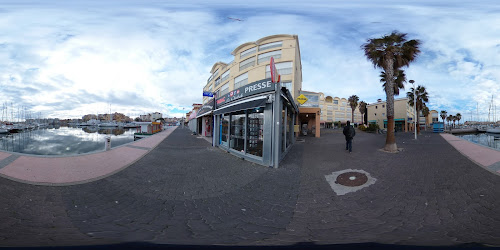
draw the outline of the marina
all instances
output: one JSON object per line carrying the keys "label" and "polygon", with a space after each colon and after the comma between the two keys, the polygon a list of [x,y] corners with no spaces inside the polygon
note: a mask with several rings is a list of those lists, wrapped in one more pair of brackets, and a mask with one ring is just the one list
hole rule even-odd
{"label": "marina", "polygon": [[24,130],[17,133],[5,134],[0,134],[0,150],[4,151],[36,155],[66,156],[83,154],[105,150],[105,144],[107,136],[111,138],[111,149],[124,144],[129,143],[134,141],[134,134],[137,128],[120,128],[116,127],[108,128],[104,128],[95,126],[79,127],[68,127],[62,126],[60,127],[51,127],[28,130]]}
{"label": "marina", "polygon": [[492,148],[498,150],[500,150],[500,134],[488,133],[477,133],[473,134],[460,134],[454,135],[465,140],[481,145]]}

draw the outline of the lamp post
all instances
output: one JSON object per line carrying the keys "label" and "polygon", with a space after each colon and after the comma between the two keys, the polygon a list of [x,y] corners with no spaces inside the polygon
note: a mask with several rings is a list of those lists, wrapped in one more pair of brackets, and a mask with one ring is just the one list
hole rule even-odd
{"label": "lamp post", "polygon": [[413,87],[413,91],[414,105],[414,130],[415,140],[417,140],[417,121],[418,117],[416,109],[416,102],[415,87],[414,80],[410,80],[409,82],[412,83]]}

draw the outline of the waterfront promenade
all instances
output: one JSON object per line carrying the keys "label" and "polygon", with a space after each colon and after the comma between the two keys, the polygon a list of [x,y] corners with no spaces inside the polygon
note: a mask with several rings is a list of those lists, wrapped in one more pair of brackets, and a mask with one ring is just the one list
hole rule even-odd
{"label": "waterfront promenade", "polygon": [[[384,135],[358,132],[354,140],[352,154],[346,153],[344,136],[337,130],[323,130],[321,138],[306,137],[304,142],[296,142],[278,169],[263,167],[243,160],[210,145],[207,141],[193,136],[187,128],[179,127],[113,150],[98,153],[106,171],[87,163],[92,159],[91,155],[57,158],[41,158],[28,164],[27,156],[0,155],[0,173],[8,178],[0,178],[0,246],[97,245],[131,242],[148,242],[157,244],[222,245],[290,245],[305,242],[319,244],[343,244],[372,242],[383,244],[437,246],[473,243],[500,246],[500,176],[497,171],[493,171],[499,151],[486,151],[476,155],[474,146],[453,146],[454,137],[424,132],[416,142],[411,133],[396,133],[397,143],[403,150],[396,154],[381,152],[385,139]],[[375,180],[373,184],[357,191],[340,195],[333,190],[326,176],[348,169],[367,172]],[[68,178],[46,174],[43,180],[30,173],[36,170],[37,162],[47,164],[46,159],[54,160],[43,171],[65,172],[64,166],[83,168]],[[93,175],[86,173],[85,167],[91,168]],[[79,172],[86,177],[76,178]],[[65,163],[55,163],[58,158]]]}

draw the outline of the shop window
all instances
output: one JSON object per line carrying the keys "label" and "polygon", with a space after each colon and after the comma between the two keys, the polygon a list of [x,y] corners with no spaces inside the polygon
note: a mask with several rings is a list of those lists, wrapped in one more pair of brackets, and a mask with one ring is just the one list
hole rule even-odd
{"label": "shop window", "polygon": [[[293,121],[293,115],[291,111],[292,109],[289,107],[287,111],[287,128],[288,128],[286,132],[287,136],[286,147],[288,148],[291,144],[294,136],[293,129],[294,122]],[[315,131],[312,132],[315,133]]]}
{"label": "shop window", "polygon": [[222,115],[221,119],[220,132],[220,144],[227,147],[228,145],[228,139],[229,133],[228,135],[229,129],[229,116],[227,113],[226,115]]}
{"label": "shop window", "polygon": [[255,109],[248,110],[248,114],[247,125],[248,129],[247,134],[247,153],[255,156],[262,157],[263,155],[263,145],[264,123],[264,108],[257,108]]}
{"label": "shop window", "polygon": [[236,112],[231,114],[231,118],[230,125],[231,123],[230,132],[230,148],[231,148],[237,151],[244,153],[245,139],[245,111],[239,111],[241,112]]}

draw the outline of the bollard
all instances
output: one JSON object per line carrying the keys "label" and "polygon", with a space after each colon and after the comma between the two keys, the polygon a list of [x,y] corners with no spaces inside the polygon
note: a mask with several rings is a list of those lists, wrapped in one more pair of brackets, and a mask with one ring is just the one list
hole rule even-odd
{"label": "bollard", "polygon": [[111,146],[111,138],[112,137],[108,136],[105,138],[105,148],[106,152],[108,150],[110,150]]}

